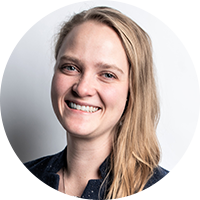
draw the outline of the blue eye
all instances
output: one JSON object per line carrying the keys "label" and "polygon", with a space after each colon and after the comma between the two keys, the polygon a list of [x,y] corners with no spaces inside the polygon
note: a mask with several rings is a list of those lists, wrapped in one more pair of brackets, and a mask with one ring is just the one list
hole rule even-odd
{"label": "blue eye", "polygon": [[104,73],[104,76],[107,78],[112,79],[110,78],[115,78],[115,76],[113,74],[109,73]]}
{"label": "blue eye", "polygon": [[66,69],[70,71],[75,71],[77,69],[73,66],[65,66]]}
{"label": "blue eye", "polygon": [[71,73],[78,72],[77,66],[76,68],[75,66],[68,64],[70,65],[64,65],[60,67],[60,70],[65,73]]}

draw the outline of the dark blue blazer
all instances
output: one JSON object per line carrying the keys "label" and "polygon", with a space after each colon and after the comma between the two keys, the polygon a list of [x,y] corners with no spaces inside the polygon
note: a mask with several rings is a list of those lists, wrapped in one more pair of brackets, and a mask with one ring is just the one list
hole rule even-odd
{"label": "dark blue blazer", "polygon": [[[0,200],[39,200],[37,199],[46,200],[56,200],[58,191],[59,177],[56,173],[65,165],[66,149],[65,150],[57,154],[51,156],[47,156],[24,164],[19,165],[12,170],[7,177],[5,181],[3,189],[1,193]],[[160,167],[155,169],[153,176],[149,180],[137,200],[159,200],[157,199],[165,200],[163,199],[170,200],[192,200],[192,183],[189,181]],[[99,169],[101,174],[102,179],[94,180],[90,180],[83,193],[80,200],[98,200],[99,189],[108,171],[109,165],[108,157],[102,164]],[[103,198],[105,189],[102,189],[100,193],[101,200]]]}

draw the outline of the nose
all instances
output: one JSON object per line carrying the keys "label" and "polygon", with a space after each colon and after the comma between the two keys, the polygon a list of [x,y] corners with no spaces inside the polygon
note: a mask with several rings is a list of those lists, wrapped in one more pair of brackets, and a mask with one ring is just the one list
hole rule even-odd
{"label": "nose", "polygon": [[72,88],[74,95],[81,97],[93,96],[96,92],[95,83],[93,82],[95,82],[93,77],[86,76],[82,76],[77,83],[74,84]]}

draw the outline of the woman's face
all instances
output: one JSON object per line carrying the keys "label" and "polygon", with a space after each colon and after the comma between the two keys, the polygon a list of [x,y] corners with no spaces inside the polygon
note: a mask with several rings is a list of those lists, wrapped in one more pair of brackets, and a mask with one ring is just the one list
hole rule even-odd
{"label": "woman's face", "polygon": [[128,72],[129,70],[127,58],[121,42],[117,34],[109,27],[103,24],[91,21],[88,21],[74,28],[66,37],[59,51],[55,68],[55,73],[52,82],[52,92],[51,90],[53,108],[61,124],[68,132],[68,133],[78,137],[93,138],[102,135],[110,135],[111,131],[120,118],[125,108],[128,91]]}

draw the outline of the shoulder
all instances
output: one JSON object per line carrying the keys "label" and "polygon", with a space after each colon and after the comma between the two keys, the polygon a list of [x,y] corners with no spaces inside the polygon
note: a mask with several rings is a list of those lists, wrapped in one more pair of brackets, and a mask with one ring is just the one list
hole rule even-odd
{"label": "shoulder", "polygon": [[[58,172],[61,167],[62,169],[63,161],[63,157],[65,153],[65,151],[61,152],[53,155],[47,156],[28,162],[19,165],[14,168],[8,175],[4,183],[4,185],[0,196],[0,200],[6,198],[4,197],[8,195],[8,191],[12,191],[12,193],[21,191],[30,186],[32,187],[32,190],[38,190],[38,184],[45,181],[45,177],[49,178],[48,177],[47,174],[54,174]],[[57,179],[56,175],[54,177],[47,179],[50,180]]]}
{"label": "shoulder", "polygon": [[162,199],[175,200],[179,199],[184,200],[188,200],[192,199],[192,182],[174,173],[170,172],[165,169],[161,168],[163,167],[159,167],[157,168],[156,168],[153,175],[149,180],[144,188],[140,197],[138,200],[147,198],[148,199]]}
{"label": "shoulder", "polygon": [[55,171],[58,167],[60,158],[63,153],[64,152],[59,152],[59,153],[52,155],[42,157],[25,163],[19,165],[14,168],[11,172],[12,173],[26,173],[35,171],[39,172],[50,171]]}

